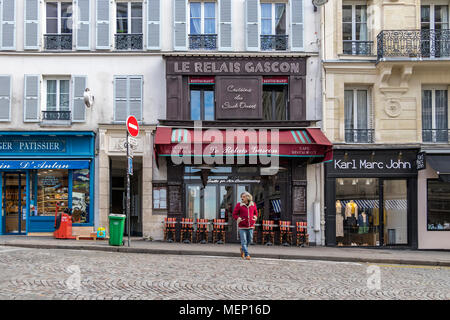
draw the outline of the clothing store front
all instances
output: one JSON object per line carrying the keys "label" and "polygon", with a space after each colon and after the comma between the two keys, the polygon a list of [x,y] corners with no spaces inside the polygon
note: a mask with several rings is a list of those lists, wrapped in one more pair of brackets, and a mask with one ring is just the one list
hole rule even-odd
{"label": "clothing store front", "polygon": [[93,220],[94,214],[94,132],[52,132],[46,134],[42,132],[3,132],[0,136],[0,197],[2,205],[2,215],[0,221],[0,234],[26,234],[42,232],[53,232],[56,209],[60,212],[67,208],[72,208],[74,227],[89,227],[95,225]]}
{"label": "clothing store front", "polygon": [[326,175],[326,243],[330,246],[404,246],[417,248],[417,173],[416,160],[417,150],[384,150],[380,149],[364,150],[334,150],[334,159],[325,165]]}

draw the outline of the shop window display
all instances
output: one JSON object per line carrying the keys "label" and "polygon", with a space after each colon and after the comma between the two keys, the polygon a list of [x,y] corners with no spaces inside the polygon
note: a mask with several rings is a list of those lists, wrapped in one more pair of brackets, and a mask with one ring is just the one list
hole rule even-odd
{"label": "shop window display", "polygon": [[55,216],[56,205],[61,208],[68,208],[68,176],[69,178],[68,170],[42,170],[37,173],[38,177],[37,192],[37,210],[36,215],[41,216]]}
{"label": "shop window display", "polygon": [[338,246],[376,246],[380,245],[379,238],[380,218],[379,220],[379,181],[375,178],[364,179],[344,178],[340,178],[336,180],[336,241]]}
{"label": "shop window display", "polygon": [[90,182],[89,169],[82,169],[78,170],[74,170],[73,173],[72,201],[72,215],[74,223],[84,223],[88,222],[89,215],[90,197],[89,198],[90,190]]}
{"label": "shop window display", "polygon": [[450,231],[450,183],[437,180],[428,180],[428,184],[427,191],[428,195],[427,226],[427,231]]}

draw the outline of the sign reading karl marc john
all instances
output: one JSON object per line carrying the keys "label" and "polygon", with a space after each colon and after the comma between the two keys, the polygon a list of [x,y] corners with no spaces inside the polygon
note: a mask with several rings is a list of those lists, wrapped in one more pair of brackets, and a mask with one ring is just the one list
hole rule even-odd
{"label": "sign reading karl marc john", "polygon": [[417,152],[413,150],[371,150],[373,151],[334,150],[334,160],[327,165],[328,172],[332,174],[343,174],[362,173],[366,174],[377,173],[401,174],[417,172],[416,159]]}

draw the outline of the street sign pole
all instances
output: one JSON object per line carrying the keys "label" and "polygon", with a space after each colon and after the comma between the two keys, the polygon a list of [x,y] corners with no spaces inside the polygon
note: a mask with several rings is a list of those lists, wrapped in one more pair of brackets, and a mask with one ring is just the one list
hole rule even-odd
{"label": "street sign pole", "polygon": [[127,138],[126,142],[127,150],[127,185],[126,206],[126,210],[128,225],[127,223],[128,243],[128,247],[130,247],[130,232],[131,228],[130,213],[130,168],[129,153],[130,149],[129,142],[129,133],[127,129]]}

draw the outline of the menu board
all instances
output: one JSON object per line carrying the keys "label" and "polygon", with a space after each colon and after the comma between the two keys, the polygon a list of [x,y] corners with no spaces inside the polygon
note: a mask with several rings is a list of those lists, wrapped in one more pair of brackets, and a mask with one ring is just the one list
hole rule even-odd
{"label": "menu board", "polygon": [[169,208],[169,212],[173,214],[180,213],[182,210],[182,200],[181,185],[168,185],[168,196]]}
{"label": "menu board", "polygon": [[293,205],[293,214],[306,214],[306,204],[307,200],[306,195],[306,182],[298,182],[293,185],[293,193],[292,191],[293,197],[292,196]]}

